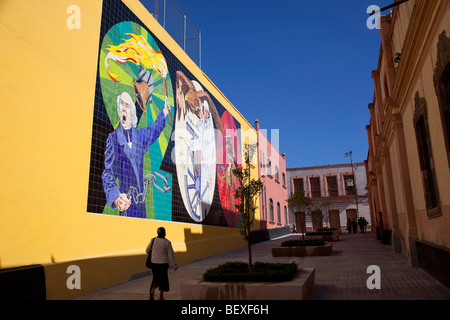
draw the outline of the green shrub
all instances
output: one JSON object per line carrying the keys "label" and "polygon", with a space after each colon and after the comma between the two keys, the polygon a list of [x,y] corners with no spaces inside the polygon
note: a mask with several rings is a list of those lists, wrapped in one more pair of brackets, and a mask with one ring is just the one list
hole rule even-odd
{"label": "green shrub", "polygon": [[315,239],[301,240],[295,239],[297,240],[290,240],[282,242],[281,245],[282,247],[286,247],[305,246],[320,246],[324,245],[324,240],[319,239]]}
{"label": "green shrub", "polygon": [[248,264],[243,262],[229,262],[207,270],[203,275],[204,280],[210,282],[280,282],[289,281],[296,272],[297,266],[294,262],[290,263],[268,263],[256,262],[253,266],[253,273],[249,272]]}
{"label": "green shrub", "polygon": [[333,232],[329,231],[319,231],[321,232],[317,231],[319,232],[307,232],[306,234],[307,236],[318,235],[333,235]]}
{"label": "green shrub", "polygon": [[336,231],[339,229],[335,228],[320,228],[316,230],[320,232],[327,231]]}

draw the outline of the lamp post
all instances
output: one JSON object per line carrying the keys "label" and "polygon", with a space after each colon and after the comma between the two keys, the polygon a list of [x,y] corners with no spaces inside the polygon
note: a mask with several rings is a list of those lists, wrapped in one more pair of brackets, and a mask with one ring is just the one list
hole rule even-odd
{"label": "lamp post", "polygon": [[[352,157],[352,152],[351,149],[348,153],[344,153],[346,157],[350,156],[351,160],[351,167],[352,171],[353,181],[352,181],[355,193],[356,209],[357,218],[359,218],[358,198],[358,196],[356,184],[356,180],[354,171],[354,167]],[[349,180],[346,181],[347,186],[349,186]]]}

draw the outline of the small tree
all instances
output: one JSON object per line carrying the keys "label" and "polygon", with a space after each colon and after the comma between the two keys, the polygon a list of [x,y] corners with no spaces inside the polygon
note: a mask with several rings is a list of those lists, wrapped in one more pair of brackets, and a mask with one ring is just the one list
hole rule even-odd
{"label": "small tree", "polygon": [[306,214],[304,216],[300,214],[300,231],[302,234],[302,239],[305,240],[306,226],[306,215],[310,214],[311,205],[311,201],[309,197],[305,196],[305,194],[303,190],[302,192],[298,192],[291,195],[287,201],[289,209],[291,209],[294,213],[297,212],[302,211]]}
{"label": "small tree", "polygon": [[240,231],[245,241],[247,241],[248,249],[248,257],[249,271],[253,272],[252,254],[251,247],[252,246],[251,239],[251,228],[255,219],[255,212],[257,207],[256,202],[261,191],[262,183],[259,179],[252,179],[251,174],[251,167],[249,153],[250,146],[246,143],[245,147],[244,162],[243,166],[237,166],[236,160],[232,173],[239,181],[240,185],[235,192],[235,198],[240,200],[239,204],[235,204],[236,209],[241,213],[242,217],[241,229]]}
{"label": "small tree", "polygon": [[306,232],[306,216],[310,216],[313,221],[317,217],[322,216],[323,221],[328,218],[328,214],[322,215],[322,212],[326,212],[325,209],[329,207],[328,201],[316,202],[312,202],[310,198],[303,192],[298,192],[290,196],[287,200],[289,209],[291,209],[294,213],[301,211],[305,213],[305,215],[300,215],[300,224],[303,241],[305,238],[304,236]]}

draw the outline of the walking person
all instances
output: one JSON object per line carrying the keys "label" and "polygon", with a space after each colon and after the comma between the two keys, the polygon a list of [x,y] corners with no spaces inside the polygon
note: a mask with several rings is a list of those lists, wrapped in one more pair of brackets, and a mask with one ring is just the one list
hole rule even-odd
{"label": "walking person", "polygon": [[174,252],[170,241],[165,238],[166,234],[166,230],[162,227],[157,229],[157,237],[152,239],[146,249],[147,254],[152,250],[151,260],[153,277],[149,292],[150,296],[150,300],[154,300],[154,295],[156,288],[159,288],[160,292],[159,300],[164,300],[164,292],[168,292],[170,288],[169,285],[168,273],[169,263],[170,261],[174,266],[174,270],[177,270],[178,266],[177,266]]}
{"label": "walking person", "polygon": [[357,233],[357,225],[356,218],[353,218],[352,222],[351,223],[354,235],[355,234]]}
{"label": "walking person", "polygon": [[362,217],[361,216],[358,220],[358,224],[360,229],[360,233],[365,233],[365,223]]}

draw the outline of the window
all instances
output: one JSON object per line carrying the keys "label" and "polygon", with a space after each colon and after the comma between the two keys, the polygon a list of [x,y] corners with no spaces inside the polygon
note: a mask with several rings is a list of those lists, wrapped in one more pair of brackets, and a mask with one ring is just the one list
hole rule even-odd
{"label": "window", "polygon": [[293,180],[294,188],[293,193],[295,193],[304,192],[304,188],[303,179],[301,178],[294,178]]}
{"label": "window", "polygon": [[281,223],[281,211],[280,204],[281,203],[277,202],[277,222],[280,223]]}
{"label": "window", "polygon": [[261,170],[262,174],[265,174],[265,156],[263,152],[261,150],[260,152],[260,162]]}
{"label": "window", "polygon": [[262,208],[261,212],[262,216],[262,220],[267,220],[267,218],[266,213],[267,213],[265,209],[266,209],[265,200],[265,188],[263,185],[261,188],[261,196]]}
{"label": "window", "polygon": [[330,176],[326,177],[327,182],[327,186],[328,196],[331,197],[337,197],[338,195],[337,177],[335,176]]}
{"label": "window", "polygon": [[355,195],[355,192],[356,188],[353,174],[349,174],[351,175],[344,175],[344,181],[346,193],[344,194],[349,195]]}
{"label": "window", "polygon": [[386,98],[389,98],[389,90],[386,75],[384,78],[385,94]]}
{"label": "window", "polygon": [[275,166],[275,181],[279,182],[279,173],[278,170],[279,172],[278,166]]}
{"label": "window", "polygon": [[266,193],[266,188],[264,185],[264,214],[266,221],[267,219],[267,211],[266,198],[267,200]]}
{"label": "window", "polygon": [[425,97],[420,98],[418,91],[415,96],[414,126],[415,130],[420,167],[427,209],[427,213],[430,218],[432,217],[441,215],[437,188],[435,177],[432,153],[430,138],[428,130],[427,105]]}
{"label": "window", "polygon": [[311,197],[321,197],[320,179],[319,177],[312,177],[314,178],[310,178],[311,192]]}
{"label": "window", "polygon": [[273,201],[270,197],[269,202],[269,209],[270,217],[270,221],[274,221],[274,214]]}
{"label": "window", "polygon": [[446,67],[446,68],[441,77],[439,84],[439,94],[438,99],[439,97],[441,115],[443,128],[448,160],[450,167],[450,62]]}
{"label": "window", "polygon": [[282,186],[285,187],[286,187],[286,176],[284,172],[282,174]]}
{"label": "window", "polygon": [[267,174],[271,176],[272,175],[271,164],[271,160],[268,156],[267,161]]}
{"label": "window", "polygon": [[285,225],[288,225],[289,224],[288,219],[288,213],[287,206],[284,206],[284,213]]}
{"label": "window", "polygon": [[439,103],[440,112],[446,148],[448,164],[450,168],[450,37],[447,37],[445,29],[439,36],[439,40],[437,46],[437,59],[434,72],[434,84]]}

